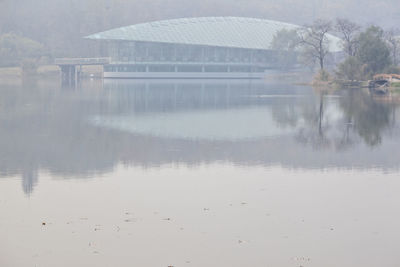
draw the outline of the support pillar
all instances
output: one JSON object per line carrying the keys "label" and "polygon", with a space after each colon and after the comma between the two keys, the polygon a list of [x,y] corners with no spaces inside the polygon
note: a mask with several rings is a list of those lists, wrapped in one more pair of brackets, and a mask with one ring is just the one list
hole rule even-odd
{"label": "support pillar", "polygon": [[60,66],[61,72],[61,81],[63,86],[75,86],[78,80],[78,74],[77,67],[73,65],[62,65]]}

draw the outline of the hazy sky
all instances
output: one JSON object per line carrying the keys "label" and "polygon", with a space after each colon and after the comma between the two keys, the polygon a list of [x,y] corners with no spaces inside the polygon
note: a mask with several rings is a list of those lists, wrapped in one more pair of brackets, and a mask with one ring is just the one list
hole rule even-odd
{"label": "hazy sky", "polygon": [[186,17],[207,16],[241,16],[263,18],[299,24],[307,24],[318,18],[332,19],[338,17],[349,18],[363,25],[376,24],[386,28],[395,28],[400,20],[400,6],[396,0],[275,0],[125,0],[0,0],[0,33],[15,32],[38,41],[55,51],[73,51],[79,49],[82,36],[117,27],[156,20]]}

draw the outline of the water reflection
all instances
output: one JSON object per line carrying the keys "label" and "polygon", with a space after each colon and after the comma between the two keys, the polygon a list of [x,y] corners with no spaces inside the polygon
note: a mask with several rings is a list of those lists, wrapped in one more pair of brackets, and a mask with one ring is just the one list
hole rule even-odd
{"label": "water reflection", "polygon": [[274,82],[248,80],[218,81],[190,80],[180,81],[166,80],[140,81],[122,80],[118,81],[86,81],[79,89],[59,89],[57,83],[42,83],[19,86],[1,85],[0,90],[2,96],[0,100],[0,176],[22,176],[24,193],[30,193],[38,182],[38,173],[45,170],[63,178],[86,178],[112,171],[117,164],[141,166],[145,168],[160,166],[164,164],[185,164],[191,166],[216,162],[226,162],[237,165],[250,166],[260,165],[264,166],[279,165],[288,168],[360,168],[365,169],[376,168],[392,171],[398,170],[400,157],[399,129],[396,117],[397,105],[372,98],[367,92],[360,90],[344,90],[331,94],[316,92],[312,88]]}
{"label": "water reflection", "polygon": [[340,100],[340,106],[346,117],[348,125],[354,126],[355,130],[369,146],[376,146],[382,143],[382,134],[383,136],[385,130],[389,130],[395,127],[396,123],[396,105],[389,103],[382,102],[371,97],[371,96],[360,91],[351,90],[343,92],[343,96]]}

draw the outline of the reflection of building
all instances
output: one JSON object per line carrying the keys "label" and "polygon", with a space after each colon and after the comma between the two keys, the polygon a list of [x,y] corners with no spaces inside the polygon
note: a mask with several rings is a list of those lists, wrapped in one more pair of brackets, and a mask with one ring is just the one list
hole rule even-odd
{"label": "reflection of building", "polygon": [[31,194],[35,186],[38,182],[38,171],[36,167],[35,169],[27,170],[23,171],[22,176],[22,184],[23,190],[25,194]]}
{"label": "reflection of building", "polygon": [[[0,177],[22,176],[23,191],[28,194],[34,190],[40,173],[66,178],[87,178],[110,172],[119,164],[144,167],[156,167],[166,164],[193,166],[204,164],[233,164],[241,166],[265,166],[278,165],[284,168],[321,169],[337,168],[342,169],[362,168],[392,171],[400,169],[400,128],[398,124],[399,112],[396,106],[386,102],[378,102],[362,91],[337,91],[342,97],[321,97],[310,88],[270,81],[252,80],[158,80],[128,80],[84,81],[80,90],[54,90],[55,84],[50,82],[36,88],[30,84],[29,89],[20,87],[3,88],[0,106]],[[323,113],[319,112],[323,98]],[[207,126],[208,120],[216,126]],[[319,121],[323,124],[319,130]]]}
{"label": "reflection of building", "polygon": [[[263,76],[266,70],[275,68],[277,64],[277,53],[271,49],[273,37],[280,30],[285,29],[290,30],[299,28],[299,26],[275,21],[248,18],[226,17],[209,17],[205,18],[178,19],[140,24],[111,30],[91,35],[85,38],[102,41],[108,48],[108,54],[114,63],[105,67],[104,77],[115,78],[133,77],[172,78],[254,78]],[[338,38],[331,36],[331,52],[340,51]]]}

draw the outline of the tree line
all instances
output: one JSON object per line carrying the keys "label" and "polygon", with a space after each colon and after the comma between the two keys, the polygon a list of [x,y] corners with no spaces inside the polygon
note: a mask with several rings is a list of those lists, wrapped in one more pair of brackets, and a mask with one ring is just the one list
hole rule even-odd
{"label": "tree line", "polygon": [[380,27],[375,25],[364,28],[360,25],[347,19],[338,18],[334,21],[324,20],[316,20],[311,25],[307,25],[297,30],[282,30],[277,32],[272,43],[272,48],[281,51],[278,62],[281,67],[285,69],[292,67],[298,61],[305,65],[313,67],[317,64],[321,73],[327,74],[325,64],[331,54],[329,33],[335,35],[341,38],[341,47],[343,51],[340,55],[343,59],[334,72],[339,79],[352,80],[358,80],[369,79],[374,75],[380,73],[400,74],[399,64],[400,52],[400,30],[395,29],[385,30]]}

